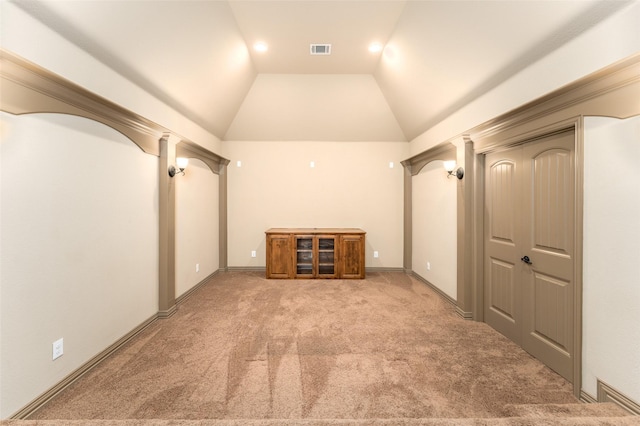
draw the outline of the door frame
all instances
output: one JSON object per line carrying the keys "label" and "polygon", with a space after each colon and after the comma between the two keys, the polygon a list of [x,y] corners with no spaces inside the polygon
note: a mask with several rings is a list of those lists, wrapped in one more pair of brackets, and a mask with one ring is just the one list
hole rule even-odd
{"label": "door frame", "polygon": [[640,97],[640,54],[635,54],[588,75],[521,106],[478,125],[445,141],[436,142],[427,149],[402,162],[405,169],[404,186],[404,268],[407,273],[412,273],[412,203],[411,176],[427,159],[443,157],[442,151],[451,146],[455,148],[454,153],[447,153],[447,157],[453,157],[465,171],[464,178],[457,184],[457,297],[455,301],[458,314],[464,318],[483,322],[484,290],[484,252],[483,247],[484,225],[484,154],[489,151],[513,145],[550,133],[561,128],[574,126],[576,142],[575,159],[575,185],[576,233],[574,237],[576,254],[574,268],[575,290],[574,377],[573,388],[575,397],[581,398],[582,372],[582,285],[583,179],[584,161],[583,138],[583,116],[604,116],[624,119],[640,114],[640,106],[637,101]]}
{"label": "door frame", "polygon": [[[624,119],[640,114],[640,106],[637,101],[640,96],[640,53],[606,67],[529,103],[477,126],[464,135],[465,140],[471,141],[471,155],[458,150],[458,158],[463,157],[470,174],[466,187],[469,193],[458,198],[458,218],[471,216],[472,231],[464,233],[464,227],[458,227],[458,288],[466,286],[473,290],[469,293],[458,293],[458,306],[465,304],[473,309],[472,316],[475,321],[484,321],[484,241],[485,153],[525,143],[555,132],[573,127],[575,140],[574,245],[575,254],[574,271],[575,289],[574,294],[573,393],[579,400],[582,396],[583,263],[584,153],[584,116],[605,116]],[[472,273],[461,276],[460,269],[469,259],[465,256],[470,256]],[[461,283],[461,279],[471,281]],[[460,300],[461,294],[466,300]]]}
{"label": "door frame", "polygon": [[582,386],[582,334],[583,256],[583,177],[584,173],[583,120],[583,116],[578,116],[539,127],[534,130],[514,135],[484,148],[474,149],[474,167],[476,182],[474,197],[476,206],[474,210],[473,221],[476,229],[473,256],[473,262],[475,266],[475,274],[474,292],[477,296],[474,302],[474,320],[484,321],[484,266],[485,196],[485,155],[491,153],[523,145],[561,132],[572,131],[574,136],[574,259],[573,270],[574,288],[573,339],[571,351],[572,357],[573,381],[573,392],[579,398]]}

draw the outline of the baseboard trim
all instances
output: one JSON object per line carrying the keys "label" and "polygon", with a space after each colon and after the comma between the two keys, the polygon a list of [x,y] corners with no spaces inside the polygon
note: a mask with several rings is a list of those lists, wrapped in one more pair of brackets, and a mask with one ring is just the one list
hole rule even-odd
{"label": "baseboard trim", "polygon": [[177,309],[177,305],[175,304],[166,310],[162,310],[158,311],[157,316],[160,319],[166,319],[172,316],[176,313]]}
{"label": "baseboard trim", "polygon": [[[262,272],[266,273],[266,267],[251,267],[239,266],[241,267],[235,266],[237,267],[230,267],[224,268],[229,272]],[[372,272],[405,272],[405,269],[400,267],[399,268],[389,267],[366,267],[365,270],[366,273]]]}
{"label": "baseboard trim", "polygon": [[236,266],[232,267],[227,267],[226,270],[228,272],[262,272],[266,274],[266,267],[261,266],[255,267],[242,266],[238,267],[239,266]]}
{"label": "baseboard trim", "polygon": [[456,303],[456,312],[462,319],[467,320],[473,320],[473,312],[463,311]]}
{"label": "baseboard trim", "polygon": [[208,276],[189,290],[177,298],[174,306],[165,311],[160,311],[139,325],[94,357],[75,370],[55,385],[28,404],[19,411],[13,414],[9,419],[26,419],[58,394],[96,366],[126,343],[137,335],[158,319],[165,319],[171,317],[177,310],[177,306],[185,301],[200,288],[221,271],[220,269]]}
{"label": "baseboard trim", "polygon": [[[266,273],[266,267],[257,267],[237,266],[232,267],[228,267],[224,269],[228,272],[262,272]],[[405,268],[399,267],[366,267],[365,270],[366,273],[371,272],[406,272]]]}
{"label": "baseboard trim", "polygon": [[365,270],[366,273],[387,272],[400,272],[404,273],[405,269],[401,267],[366,267]]}
{"label": "baseboard trim", "polygon": [[39,396],[9,418],[22,420],[27,418],[57,395],[116,351],[133,338],[144,330],[158,319],[158,315],[156,314],[149,318],[92,358],[64,378],[62,380]]}
{"label": "baseboard trim", "polygon": [[413,271],[412,270],[409,274],[418,280],[426,285],[439,295],[443,299],[454,307],[455,311],[459,314],[458,309],[457,302],[451,297],[445,293],[437,287],[421,276]]}
{"label": "baseboard trim", "polygon": [[581,390],[579,400],[584,403],[596,403],[598,402],[597,399],[592,396],[584,391],[585,390]]}
{"label": "baseboard trim", "polygon": [[611,402],[619,406],[633,415],[640,416],[640,404],[632,400],[607,384],[598,379],[597,382],[597,402]]}
{"label": "baseboard trim", "polygon": [[220,270],[216,270],[216,271],[212,273],[181,295],[176,298],[176,305],[179,305],[185,301],[199,289],[204,285],[210,281],[213,277],[220,273]]}

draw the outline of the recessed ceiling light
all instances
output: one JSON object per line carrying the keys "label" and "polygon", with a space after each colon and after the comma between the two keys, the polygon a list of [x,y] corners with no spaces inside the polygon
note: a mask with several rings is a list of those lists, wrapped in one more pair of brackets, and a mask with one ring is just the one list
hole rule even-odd
{"label": "recessed ceiling light", "polygon": [[253,46],[255,51],[260,52],[266,52],[268,49],[268,45],[264,42],[256,42]]}
{"label": "recessed ceiling light", "polygon": [[372,53],[378,53],[382,51],[383,49],[383,45],[380,43],[376,42],[369,44],[368,50]]}

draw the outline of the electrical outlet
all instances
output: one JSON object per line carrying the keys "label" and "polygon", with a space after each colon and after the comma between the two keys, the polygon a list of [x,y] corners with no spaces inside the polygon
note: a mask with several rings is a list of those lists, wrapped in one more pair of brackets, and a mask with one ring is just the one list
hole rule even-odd
{"label": "electrical outlet", "polygon": [[373,253],[373,257],[376,258],[380,257],[379,256],[379,252],[378,251],[374,251]]}
{"label": "electrical outlet", "polygon": [[429,271],[431,270],[431,266],[430,262],[427,262],[427,270]]}
{"label": "electrical outlet", "polygon": [[251,256],[252,258],[256,258],[257,254],[255,250],[253,251],[251,251]]}
{"label": "electrical outlet", "polygon": [[52,359],[54,360],[62,356],[64,351],[63,350],[63,338],[61,338],[53,342],[52,347]]}
{"label": "electrical outlet", "polygon": [[196,273],[198,273],[200,269],[200,265],[198,263],[197,265],[196,263],[195,268]]}

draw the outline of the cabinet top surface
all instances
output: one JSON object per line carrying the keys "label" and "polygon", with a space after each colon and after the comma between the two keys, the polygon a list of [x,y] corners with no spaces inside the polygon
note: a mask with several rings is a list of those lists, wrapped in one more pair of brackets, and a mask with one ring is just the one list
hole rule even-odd
{"label": "cabinet top surface", "polygon": [[367,234],[364,230],[357,228],[271,228],[264,232],[267,234]]}

